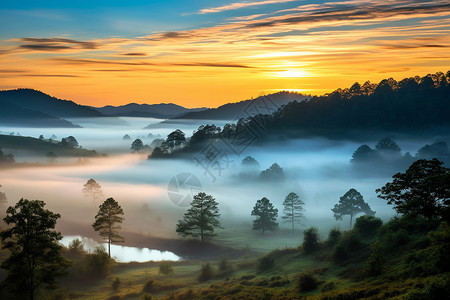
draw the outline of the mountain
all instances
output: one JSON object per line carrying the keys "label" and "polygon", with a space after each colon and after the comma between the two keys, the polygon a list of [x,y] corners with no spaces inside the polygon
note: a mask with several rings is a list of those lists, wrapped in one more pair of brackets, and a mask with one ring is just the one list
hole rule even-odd
{"label": "mountain", "polygon": [[29,89],[17,89],[13,90],[4,90],[0,91],[0,122],[4,125],[40,127],[79,127],[61,118],[90,117],[103,117],[101,113],[89,107],[77,104],[72,101],[59,99],[46,94],[40,91]]}
{"label": "mountain", "polygon": [[200,108],[188,109],[178,105],[171,103],[153,104],[151,105],[147,104],[143,104],[131,103],[126,105],[120,106],[114,106],[94,107],[92,108],[103,114],[109,116],[118,116],[141,117],[160,118],[164,119],[171,118],[185,114],[191,112],[196,112],[206,110],[206,108]]}
{"label": "mountain", "polygon": [[235,120],[244,117],[244,118],[256,115],[260,113],[266,114],[270,114],[276,111],[280,107],[292,101],[302,101],[308,99],[310,96],[292,92],[281,91],[277,93],[261,96],[257,98],[242,101],[234,103],[229,103],[218,107],[196,112],[190,112],[175,118],[176,119],[187,119],[210,120]]}

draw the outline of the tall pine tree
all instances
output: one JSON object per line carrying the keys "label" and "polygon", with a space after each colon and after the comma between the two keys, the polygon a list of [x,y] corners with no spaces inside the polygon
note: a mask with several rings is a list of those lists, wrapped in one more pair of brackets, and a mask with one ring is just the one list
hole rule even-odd
{"label": "tall pine tree", "polygon": [[263,236],[266,231],[274,231],[278,227],[278,223],[276,222],[278,214],[278,209],[275,209],[272,203],[265,196],[263,198],[257,201],[251,213],[252,216],[256,216],[256,218],[253,222],[253,227],[252,229],[260,231]]}
{"label": "tall pine tree", "polygon": [[303,206],[305,203],[300,199],[299,195],[293,192],[291,192],[286,196],[284,201],[283,204],[284,207],[282,219],[284,219],[286,223],[287,222],[291,223],[292,227],[292,231],[294,231],[294,227],[295,223],[299,223],[300,219],[304,217],[302,212],[303,210]]}
{"label": "tall pine tree", "polygon": [[120,225],[124,219],[122,216],[124,214],[123,210],[119,204],[112,198],[108,198],[99,207],[99,211],[95,217],[95,221],[92,226],[94,230],[99,232],[100,236],[104,238],[105,242],[108,243],[108,255],[111,257],[110,247],[111,243],[118,242],[123,242],[124,238],[118,234],[118,230],[121,229]]}

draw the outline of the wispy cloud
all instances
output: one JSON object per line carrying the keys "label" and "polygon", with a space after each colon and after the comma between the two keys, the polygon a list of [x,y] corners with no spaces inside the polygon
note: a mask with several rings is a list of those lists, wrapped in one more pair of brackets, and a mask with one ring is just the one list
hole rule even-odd
{"label": "wispy cloud", "polygon": [[15,40],[25,44],[18,45],[20,49],[35,51],[58,51],[72,49],[82,49],[93,50],[98,48],[99,44],[94,42],[88,41],[80,41],[71,39],[55,37],[56,38],[37,38],[32,37],[28,38],[23,38]]}
{"label": "wispy cloud", "polygon": [[230,4],[217,7],[214,7],[202,9],[197,13],[200,14],[215,13],[232,10],[251,7],[264,5],[281,3],[294,2],[299,2],[299,0],[264,0],[266,1],[246,2],[238,2]]}

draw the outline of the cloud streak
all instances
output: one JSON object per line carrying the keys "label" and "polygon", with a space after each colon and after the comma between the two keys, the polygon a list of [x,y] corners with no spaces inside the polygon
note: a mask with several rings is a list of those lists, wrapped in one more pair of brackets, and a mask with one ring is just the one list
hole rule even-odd
{"label": "cloud streak", "polygon": [[260,6],[264,5],[275,4],[291,2],[299,2],[299,0],[264,0],[266,1],[248,2],[238,2],[227,5],[202,9],[196,13],[199,13],[197,14],[217,13],[225,11],[233,10],[251,7]]}

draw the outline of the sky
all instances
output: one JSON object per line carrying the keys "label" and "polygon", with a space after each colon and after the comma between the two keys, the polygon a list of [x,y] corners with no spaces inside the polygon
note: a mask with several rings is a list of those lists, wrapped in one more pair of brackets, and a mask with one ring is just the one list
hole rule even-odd
{"label": "sky", "polygon": [[42,1],[2,0],[0,7],[0,90],[25,87],[37,89],[56,97],[91,106],[120,105],[131,103],[174,103],[187,107],[213,107],[283,90],[319,95],[349,86],[355,82],[378,82],[382,79],[392,77],[398,80],[408,77],[450,70],[450,0],[369,0],[331,1],[259,0],[248,1],[232,0],[148,0]]}

